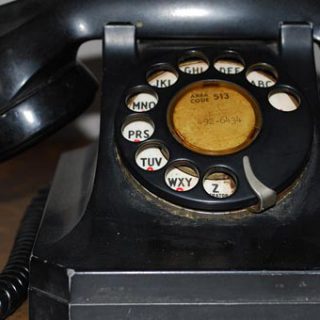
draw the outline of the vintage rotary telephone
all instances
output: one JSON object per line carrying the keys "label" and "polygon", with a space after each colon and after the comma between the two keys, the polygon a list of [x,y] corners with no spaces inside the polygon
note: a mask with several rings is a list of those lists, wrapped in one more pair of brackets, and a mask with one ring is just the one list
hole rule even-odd
{"label": "vintage rotary telephone", "polygon": [[79,45],[91,39],[102,38],[104,45],[104,72],[100,143],[62,155],[48,197],[42,194],[29,209],[10,260],[0,279],[0,308],[3,319],[18,306],[29,276],[29,256],[34,240],[27,235],[37,233],[39,219],[43,216],[30,262],[30,320],[134,319],[318,319],[320,310],[320,152],[319,148],[320,108],[313,42],[320,41],[320,5],[317,0],[237,1],[208,0],[198,1],[24,0],[0,7],[0,158],[4,160],[69,122],[89,105],[95,95],[96,83],[90,74],[75,58]]}

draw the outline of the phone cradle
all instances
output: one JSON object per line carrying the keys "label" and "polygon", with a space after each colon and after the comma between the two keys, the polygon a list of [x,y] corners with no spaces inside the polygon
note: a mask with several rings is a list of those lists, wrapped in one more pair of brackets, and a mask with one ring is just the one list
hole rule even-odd
{"label": "phone cradle", "polygon": [[[237,319],[317,319],[320,309],[318,292],[320,287],[320,233],[319,174],[319,103],[313,52],[312,26],[304,24],[285,24],[281,26],[279,44],[273,45],[259,41],[221,41],[199,40],[137,41],[134,26],[123,24],[105,26],[103,99],[100,144],[65,154],[61,159],[51,189],[38,237],[31,260],[30,315],[32,320],[75,319]],[[209,89],[216,94],[217,80],[221,83],[230,83],[230,75],[219,75],[212,67],[211,60],[223,52],[236,52],[245,58],[246,66],[263,61],[276,66],[279,86],[299,95],[300,114],[278,112],[268,109],[266,99],[273,93],[246,83],[245,74],[234,75],[234,83],[252,94],[260,106],[263,120],[259,134],[247,146],[225,155],[205,155],[185,147],[172,133],[164,121],[168,104],[179,90],[195,83],[209,83]],[[166,68],[185,53],[199,52],[210,59],[208,74],[194,74],[192,80],[181,73],[175,88],[149,88],[145,77],[149,69],[164,61]],[[151,120],[156,133],[150,141],[128,141],[129,133],[125,129],[128,117],[136,116],[125,105],[132,96],[148,86],[147,94],[155,91],[159,108],[137,119],[141,122]],[[143,164],[149,156],[139,157],[143,142],[154,148],[165,146],[166,151],[161,154],[167,166],[177,162],[184,168],[191,166],[195,171],[181,170],[193,177],[198,173],[199,178],[191,192],[178,192],[167,185],[165,175],[170,167],[156,168],[157,161],[148,164],[146,171]],[[205,183],[210,164],[232,178],[238,189],[231,197],[216,197],[205,190]],[[278,144],[285,132],[288,138],[286,145]],[[229,93],[237,91],[234,86],[228,87]]]}

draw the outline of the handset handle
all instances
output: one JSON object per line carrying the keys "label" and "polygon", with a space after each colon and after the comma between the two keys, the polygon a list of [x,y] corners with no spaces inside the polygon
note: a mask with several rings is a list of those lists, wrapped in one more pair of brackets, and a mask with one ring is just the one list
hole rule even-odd
{"label": "handset handle", "polygon": [[[137,36],[142,39],[183,38],[251,39],[277,39],[279,32],[279,25],[283,22],[309,22],[314,24],[314,40],[320,40],[320,2],[316,0],[305,0],[302,5],[299,0],[265,0],[261,1],[217,0],[163,0],[159,1],[139,0],[54,0],[48,1],[31,0],[18,2],[13,6],[5,6],[0,9],[0,16],[6,16],[6,12],[12,16],[11,30],[0,38],[0,106],[6,103],[15,96],[31,77],[43,70],[54,69],[73,60],[80,45],[87,40],[103,37],[103,26],[111,22],[128,22],[137,25]],[[28,19],[21,21],[21,14],[13,14],[23,9],[27,14]],[[14,19],[18,20],[16,28],[12,30]]]}

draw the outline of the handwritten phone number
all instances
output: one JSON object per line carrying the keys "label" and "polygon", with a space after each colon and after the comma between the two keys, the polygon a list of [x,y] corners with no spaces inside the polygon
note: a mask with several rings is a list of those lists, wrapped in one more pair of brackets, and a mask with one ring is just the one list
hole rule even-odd
{"label": "handwritten phone number", "polygon": [[204,125],[211,125],[218,124],[222,125],[224,124],[237,125],[242,123],[242,121],[240,117],[238,116],[224,116],[218,117],[210,116],[206,118],[198,121],[199,124]]}

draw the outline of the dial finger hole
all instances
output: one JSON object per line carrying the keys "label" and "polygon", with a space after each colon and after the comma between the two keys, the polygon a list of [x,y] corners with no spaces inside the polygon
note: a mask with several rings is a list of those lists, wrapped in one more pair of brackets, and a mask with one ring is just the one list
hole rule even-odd
{"label": "dial finger hole", "polygon": [[291,91],[287,90],[282,90],[284,91],[276,91],[270,94],[269,97],[269,101],[270,103],[275,109],[286,112],[291,112],[296,110],[300,107],[301,103],[301,100],[299,96]]}
{"label": "dial finger hole", "polygon": [[152,143],[147,143],[142,146],[138,150],[136,154],[136,164],[142,169],[146,171],[152,172],[160,170],[166,166],[169,160],[169,152],[167,148],[161,143],[154,142]]}
{"label": "dial finger hole", "polygon": [[209,65],[208,61],[203,54],[202,54],[198,52],[191,52],[191,53],[183,57],[179,60],[179,69],[183,72],[191,75],[195,75],[200,74],[205,72],[209,69]]}
{"label": "dial finger hole", "polygon": [[147,112],[155,108],[157,105],[159,101],[157,94],[151,90],[149,91],[144,91],[136,92],[128,96],[126,103],[127,107],[132,111],[139,113]]}
{"label": "dial finger hole", "polygon": [[229,174],[226,173],[221,171],[215,171],[217,170],[213,171],[210,171],[205,177],[203,181],[203,185],[204,189],[208,194],[214,198],[221,199],[229,198],[230,197],[236,192],[237,188],[237,184],[236,179]]}
{"label": "dial finger hole", "polygon": [[153,121],[147,117],[139,116],[129,116],[122,127],[122,134],[125,139],[131,142],[138,143],[145,141],[151,138],[153,135],[155,131],[155,127]]}
{"label": "dial finger hole", "polygon": [[215,69],[221,73],[231,75],[238,74],[242,72],[245,68],[245,64],[243,59],[237,53],[233,52],[229,52],[215,60],[214,65]]}
{"label": "dial finger hole", "polygon": [[174,85],[177,81],[178,79],[178,75],[176,71],[171,67],[167,65],[162,65],[160,66],[155,68],[147,74],[147,82],[152,86],[158,88],[167,88]]}
{"label": "dial finger hole", "polygon": [[173,190],[179,192],[186,192],[191,190],[196,187],[199,181],[199,173],[197,169],[192,165],[188,163],[179,162],[172,165],[168,169],[165,174],[165,181],[168,187]]}
{"label": "dial finger hole", "polygon": [[247,80],[253,85],[260,88],[269,88],[273,86],[277,83],[278,79],[278,75],[277,72],[274,67],[271,66],[267,64],[262,63],[253,66],[249,68],[249,69],[246,76]]}

